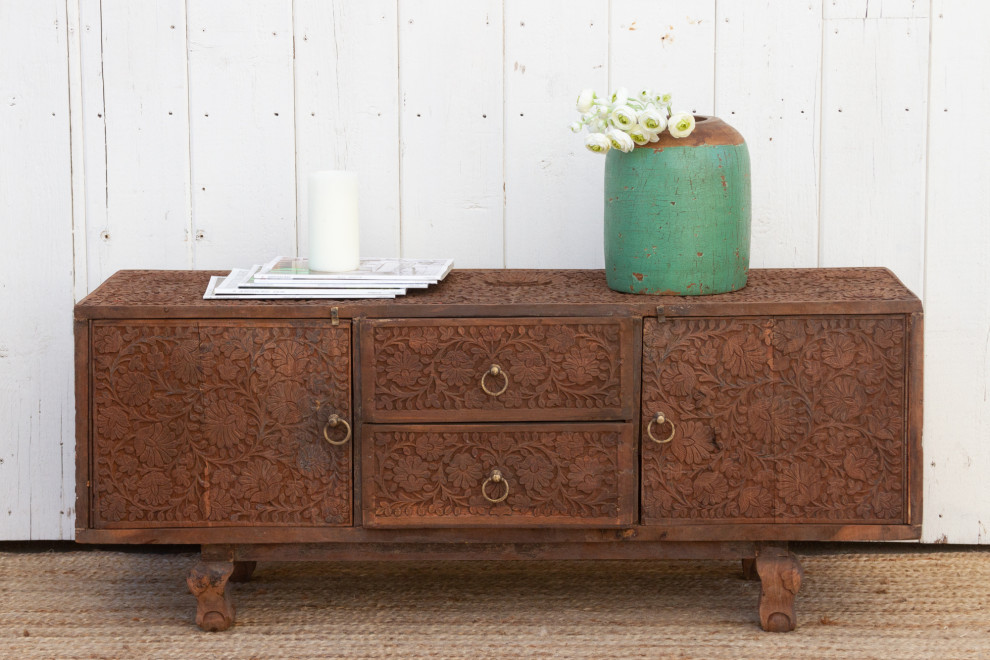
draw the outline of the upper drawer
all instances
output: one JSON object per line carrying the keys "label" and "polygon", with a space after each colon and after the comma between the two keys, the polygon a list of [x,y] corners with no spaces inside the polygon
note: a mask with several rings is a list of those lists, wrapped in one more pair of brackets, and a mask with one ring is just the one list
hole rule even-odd
{"label": "upper drawer", "polygon": [[360,332],[363,417],[369,422],[587,420],[626,420],[634,417],[636,335],[633,318],[519,318],[515,319],[446,319],[374,320],[362,322]]}

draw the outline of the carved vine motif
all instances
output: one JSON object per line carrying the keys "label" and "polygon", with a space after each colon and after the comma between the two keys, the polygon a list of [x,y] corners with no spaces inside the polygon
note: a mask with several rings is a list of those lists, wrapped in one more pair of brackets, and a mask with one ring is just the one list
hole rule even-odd
{"label": "carved vine motif", "polygon": [[[437,285],[424,290],[413,290],[387,304],[399,306],[429,304],[577,304],[604,303],[626,305],[641,303],[646,305],[694,303],[691,299],[672,296],[631,296],[609,290],[602,270],[455,270]],[[726,301],[738,303],[761,302],[776,303],[892,300],[915,301],[914,296],[885,269],[751,269],[747,287],[737,292],[704,297],[703,303]],[[199,306],[205,309],[271,307],[325,307],[335,304],[357,313],[364,307],[381,305],[378,301],[276,300],[203,301],[202,297],[210,276],[228,273],[196,271],[120,271],[79,304],[84,308],[106,305],[162,306]]]}
{"label": "carved vine motif", "polygon": [[647,320],[644,332],[644,427],[656,410],[665,412],[678,428],[676,439],[664,447],[645,441],[643,453],[644,516],[651,519],[690,518],[757,518],[781,521],[903,521],[905,484],[904,381],[906,370],[905,327],[903,317],[879,318],[847,317],[830,319],[784,318],[764,321],[699,319],[675,320],[662,325]]}
{"label": "carved vine motif", "polygon": [[[382,432],[372,434],[373,447],[370,478],[374,492],[372,506],[375,518],[380,521],[413,517],[453,520],[466,517],[499,518],[509,516],[520,518],[597,518],[614,519],[619,513],[620,434],[616,432],[529,431],[507,432]],[[482,485],[494,469],[500,470],[511,491],[503,502],[493,503],[483,497]],[[501,487],[489,484],[489,496],[496,500],[502,493]]]}
{"label": "carved vine motif", "polygon": [[660,324],[653,318],[644,322],[643,396],[643,429],[656,412],[663,412],[676,428],[675,439],[661,446],[644,437],[642,452],[643,517],[648,520],[686,518],[768,520],[773,518],[774,484],[772,438],[772,374],[770,368],[771,334],[768,320],[709,319],[676,320]]}
{"label": "carved vine motif", "polygon": [[[373,329],[374,409],[391,411],[578,408],[600,409],[621,406],[620,358],[616,348],[619,344],[619,325],[613,322],[570,324],[538,324],[530,322],[477,325],[455,324],[447,325],[409,324],[378,326]],[[481,388],[481,378],[493,364],[499,364],[510,380],[505,392],[495,398]],[[487,376],[490,390],[504,385],[503,376]]]}
{"label": "carved vine motif", "polygon": [[322,440],[322,424],[332,412],[350,419],[348,330],[315,324],[238,324],[95,324],[93,342],[94,460],[95,515],[102,523],[120,526],[137,522],[260,524],[347,524],[351,517],[350,443],[334,448]]}
{"label": "carved vine motif", "polygon": [[775,514],[780,519],[901,521],[904,517],[905,466],[904,383],[906,368],[905,324],[902,318],[865,318],[850,317],[833,319],[781,319],[776,322],[774,343],[775,399],[786,405],[776,416],[787,421],[777,439],[778,503]]}

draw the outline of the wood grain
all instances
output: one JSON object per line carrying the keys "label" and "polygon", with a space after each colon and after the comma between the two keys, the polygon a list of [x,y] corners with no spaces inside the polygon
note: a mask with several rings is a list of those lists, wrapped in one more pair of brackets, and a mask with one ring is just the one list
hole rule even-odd
{"label": "wood grain", "polygon": [[33,3],[0,3],[0,197],[0,218],[4,236],[0,250],[0,303],[7,312],[0,336],[0,539],[61,539],[71,536],[73,509],[71,455],[73,420],[72,328],[65,315],[72,303],[72,191],[68,103],[66,3],[46,0]]}
{"label": "wood grain", "polygon": [[926,346],[925,449],[925,496],[924,538],[926,542],[987,543],[990,538],[990,445],[984,440],[990,436],[990,298],[982,293],[990,284],[987,255],[990,251],[990,226],[986,221],[986,209],[990,207],[990,161],[985,157],[990,141],[990,133],[978,108],[990,103],[990,88],[975,81],[990,79],[990,57],[980,36],[990,30],[990,4],[972,0],[948,2],[936,0],[932,7],[931,95],[930,150],[928,168],[928,215],[925,324],[929,339]]}

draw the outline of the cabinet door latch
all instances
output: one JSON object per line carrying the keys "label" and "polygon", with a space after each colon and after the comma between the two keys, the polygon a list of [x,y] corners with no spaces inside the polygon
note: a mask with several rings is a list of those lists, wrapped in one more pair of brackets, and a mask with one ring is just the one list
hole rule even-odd
{"label": "cabinet door latch", "polygon": [[658,322],[663,323],[666,321],[665,312],[663,306],[657,306],[656,310],[656,314]]}
{"label": "cabinet door latch", "polygon": [[338,307],[334,306],[335,307],[331,307],[331,325],[335,326],[339,326],[339,312]]}

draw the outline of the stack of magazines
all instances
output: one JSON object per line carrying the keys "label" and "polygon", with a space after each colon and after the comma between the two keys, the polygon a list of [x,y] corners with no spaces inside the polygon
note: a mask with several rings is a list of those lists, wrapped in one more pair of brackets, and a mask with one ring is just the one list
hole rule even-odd
{"label": "stack of magazines", "polygon": [[453,260],[383,259],[361,259],[357,270],[342,272],[310,272],[306,258],[277,257],[264,265],[256,265],[249,269],[233,269],[227,277],[212,276],[203,299],[305,299],[316,298],[337,299],[392,298],[405,294],[410,289],[423,289],[442,280],[452,270]]}

